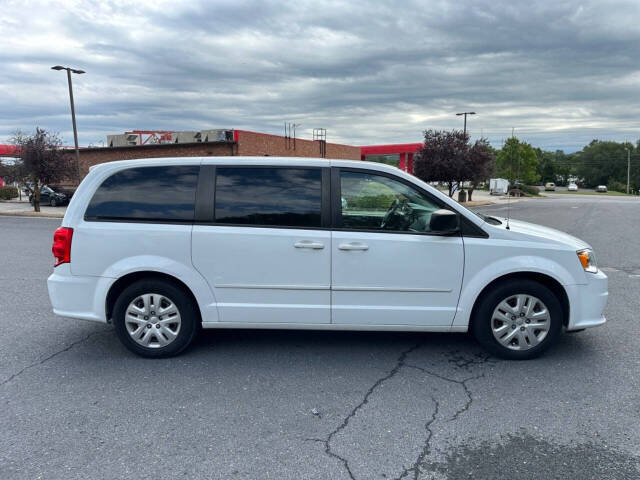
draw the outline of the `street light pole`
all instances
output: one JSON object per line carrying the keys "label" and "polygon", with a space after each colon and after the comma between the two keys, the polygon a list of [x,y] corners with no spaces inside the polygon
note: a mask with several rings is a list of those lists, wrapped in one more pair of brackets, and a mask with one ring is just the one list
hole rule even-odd
{"label": "street light pole", "polygon": [[50,67],[54,70],[66,70],[67,74],[69,93],[71,109],[73,132],[74,136],[74,140],[76,161],[76,172],[78,183],[80,183],[81,178],[81,174],[79,152],[78,140],[75,113],[72,84],[71,73],[81,74],[85,74],[85,71],[68,67],[57,65],[57,66]]}
{"label": "street light pole", "polygon": [[466,129],[467,119],[467,115],[474,115],[477,113],[473,112],[462,112],[460,113],[456,113],[457,117],[458,116],[464,115],[464,133],[466,136]]}

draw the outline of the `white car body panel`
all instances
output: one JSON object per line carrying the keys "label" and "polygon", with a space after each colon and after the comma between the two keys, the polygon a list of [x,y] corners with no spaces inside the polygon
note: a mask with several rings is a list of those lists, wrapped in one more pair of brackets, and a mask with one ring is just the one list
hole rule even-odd
{"label": "white car body panel", "polygon": [[330,323],[330,295],[331,235],[329,231],[293,229],[195,225],[193,232],[193,264],[214,290],[221,321],[244,323]]}
{"label": "white car body panel", "polygon": [[[453,237],[422,235],[342,231],[334,231],[332,242],[332,324],[343,324],[377,325],[386,324],[415,325],[445,327],[450,326],[455,315],[462,278],[461,272],[464,267],[464,255],[462,239],[458,236]],[[367,250],[341,250],[351,245]]]}
{"label": "white car body panel", "polygon": [[[493,280],[512,273],[529,272],[546,275],[561,284],[571,305],[567,329],[580,329],[605,323],[602,314],[607,298],[607,279],[603,273],[585,273],[577,258],[576,251],[590,246],[577,238],[547,227],[511,220],[508,231],[504,218],[501,225],[489,224],[447,196],[413,176],[387,165],[366,162],[300,158],[244,157],[149,159],[113,162],[93,167],[74,195],[61,224],[74,229],[70,264],[60,264],[49,278],[48,285],[54,313],[67,317],[106,322],[106,296],[117,279],[134,272],[151,271],[173,276],[185,284],[196,297],[205,328],[279,328],[357,330],[466,331],[477,295]],[[124,222],[85,222],[83,213],[100,183],[117,171],[132,167],[172,165],[346,166],[390,173],[417,185],[487,233],[490,238],[362,232],[321,229],[300,229]],[[369,250],[342,251],[339,246],[346,243],[365,243]],[[324,248],[295,248],[298,242],[320,243]]]}

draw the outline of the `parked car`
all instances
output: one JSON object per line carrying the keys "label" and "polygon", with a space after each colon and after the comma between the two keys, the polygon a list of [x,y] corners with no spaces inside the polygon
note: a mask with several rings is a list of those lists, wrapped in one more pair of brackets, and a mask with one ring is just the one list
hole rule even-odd
{"label": "parked car", "polygon": [[64,194],[67,198],[67,202],[69,202],[73,196],[75,192],[75,189],[60,185],[48,185],[51,189],[58,193]]}
{"label": "parked car", "polygon": [[[53,207],[64,205],[69,202],[68,196],[63,193],[55,191],[51,188],[47,186],[42,186],[40,193],[40,205],[49,205]],[[33,203],[33,191],[29,195],[29,200],[32,205]]]}
{"label": "parked car", "polygon": [[470,332],[492,354],[515,359],[534,358],[554,343],[565,329],[574,331],[605,324],[603,313],[607,298],[607,276],[599,270],[591,247],[583,241],[553,229],[519,221],[475,214],[416,177],[380,163],[301,158],[242,157],[154,159],[110,162],[93,167],[77,190],[53,239],[54,270],[47,283],[54,312],[58,315],[113,324],[122,343],[133,352],[146,357],[165,357],[179,353],[191,343],[199,328],[255,328],[452,332]]}
{"label": "parked car", "polygon": [[568,186],[567,190],[570,191],[578,191],[578,187],[577,184],[573,183],[570,183]]}
{"label": "parked car", "polygon": [[555,191],[556,187],[555,183],[551,182],[547,182],[545,185],[545,191]]}
{"label": "parked car", "polygon": [[607,188],[606,185],[598,185],[595,191],[601,193],[605,193],[607,192]]}

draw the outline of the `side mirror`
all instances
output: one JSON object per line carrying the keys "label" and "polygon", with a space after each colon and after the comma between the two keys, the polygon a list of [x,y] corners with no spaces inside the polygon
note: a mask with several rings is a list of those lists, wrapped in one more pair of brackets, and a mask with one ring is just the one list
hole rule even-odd
{"label": "side mirror", "polygon": [[452,234],[459,231],[459,215],[452,211],[445,209],[439,209],[432,213],[429,225],[431,232],[443,234]]}

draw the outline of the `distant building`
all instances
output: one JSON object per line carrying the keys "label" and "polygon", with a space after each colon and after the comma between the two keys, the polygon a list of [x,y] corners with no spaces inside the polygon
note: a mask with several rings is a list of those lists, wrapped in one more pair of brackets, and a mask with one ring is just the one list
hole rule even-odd
{"label": "distant building", "polygon": [[[135,130],[120,134],[108,135],[106,145],[98,147],[80,147],[79,151],[81,170],[86,173],[91,166],[112,161],[164,157],[249,156],[268,156],[320,158],[374,161],[393,165],[406,172],[413,173],[413,156],[422,147],[421,143],[355,146],[326,142],[326,130],[320,129],[323,133],[314,136],[313,140],[234,129],[208,129],[210,130],[192,131]],[[0,156],[15,153],[14,147],[9,145],[0,145]],[[64,147],[71,161],[75,163],[75,154],[73,148]],[[70,179],[62,185],[69,186],[76,184],[75,179]]]}
{"label": "distant building", "polygon": [[383,163],[395,166],[401,170],[413,174],[413,158],[423,145],[422,143],[406,143],[404,144],[395,144],[379,145],[361,146],[361,160],[371,161]]}
{"label": "distant building", "polygon": [[107,135],[107,146],[82,148],[79,151],[82,168],[87,171],[90,166],[111,161],[160,157],[217,156],[262,156],[319,157],[357,160],[361,158],[361,147],[330,143],[323,140],[309,140],[234,129],[212,129],[208,130],[183,132],[175,131],[132,131],[117,135]]}

